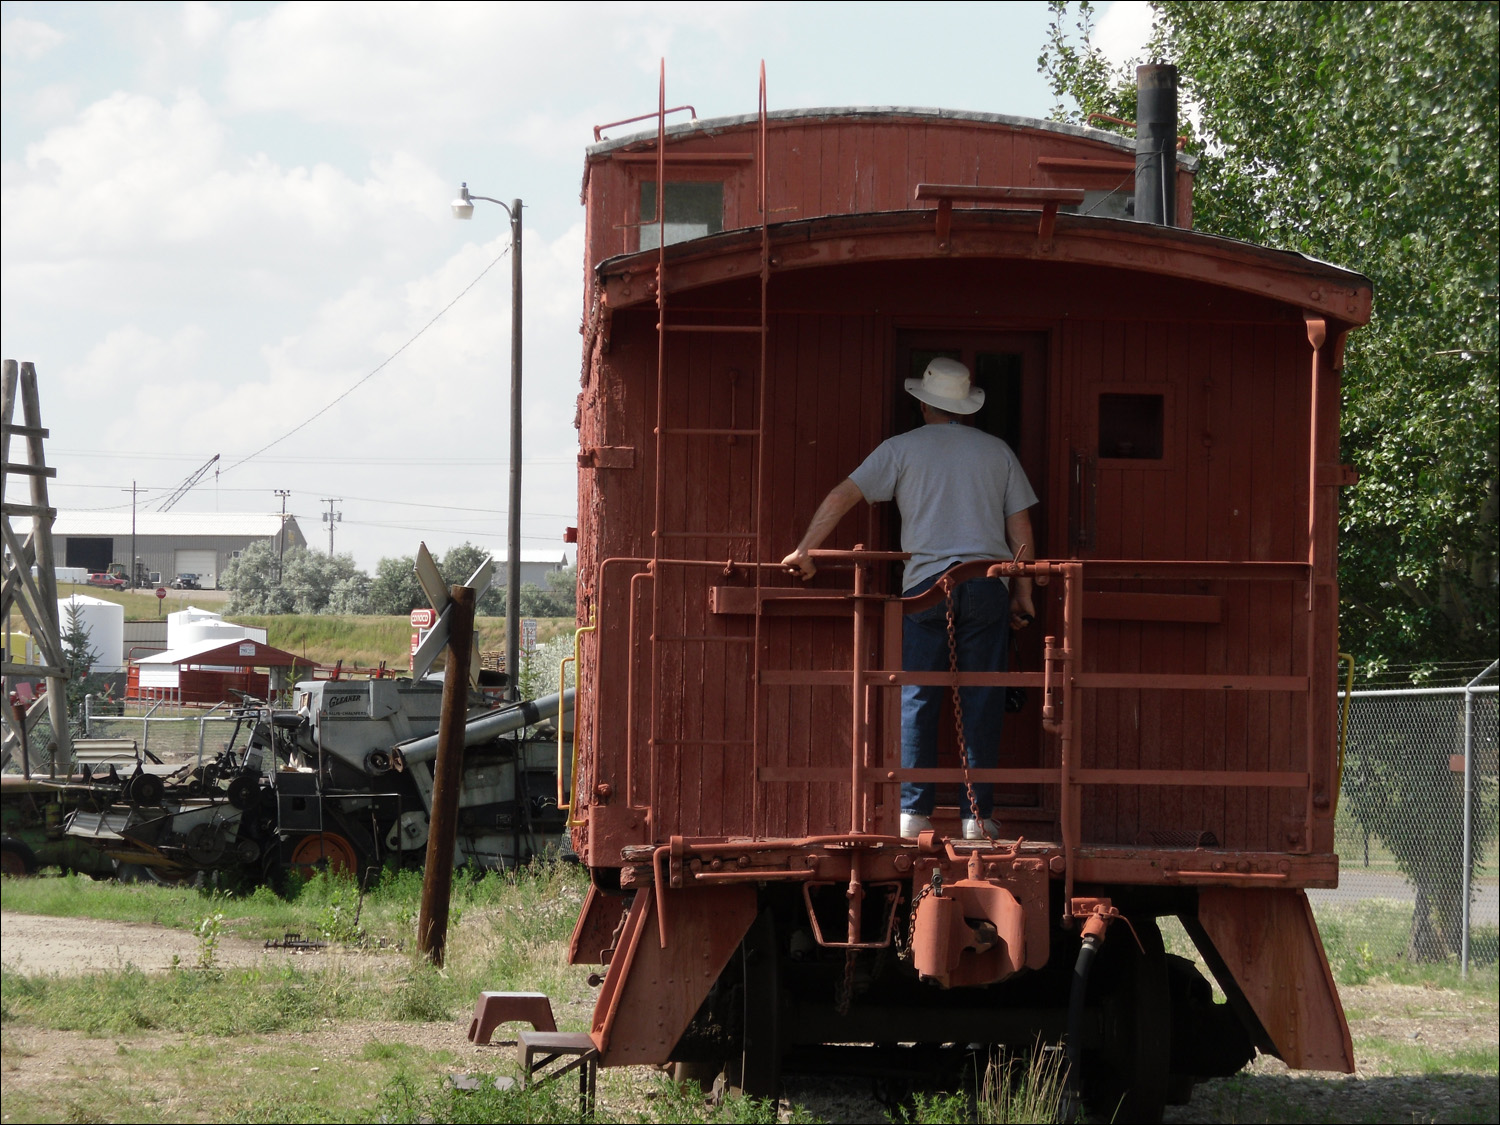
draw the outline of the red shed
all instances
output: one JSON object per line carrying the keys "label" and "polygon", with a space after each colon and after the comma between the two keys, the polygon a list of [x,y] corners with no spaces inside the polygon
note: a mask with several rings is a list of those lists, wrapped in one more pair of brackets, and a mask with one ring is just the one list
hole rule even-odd
{"label": "red shed", "polygon": [[293,668],[300,660],[295,655],[250,638],[240,638],[230,641],[212,639],[174,651],[158,653],[133,662],[128,669],[127,698],[168,699],[178,702],[213,703],[230,701],[232,690],[257,699],[267,699],[272,686],[270,675],[257,669]]}
{"label": "red shed", "polygon": [[[1149,1116],[1193,1078],[1237,1069],[1255,1046],[1300,1067],[1352,1070],[1348,1032],[1303,890],[1337,884],[1332,815],[1338,785],[1336,528],[1339,373],[1345,333],[1368,320],[1372,293],[1366,279],[1310,258],[1192,232],[1192,160],[1176,156],[1174,226],[1134,221],[1136,145],[1114,134],[999,115],[885,108],[782,112],[680,125],[594,145],[587,157],[586,343],[579,409],[579,615],[586,632],[579,678],[575,844],[595,877],[573,955],[609,964],[592,1031],[605,1062],[708,1062],[755,1089],[814,1043],[1028,1042],[1036,1033],[1060,1038],[1081,933],[1123,914],[1139,936],[1111,935],[1074,1044],[1092,1061],[1093,1093]],[[1012,444],[1042,500],[1035,510],[1039,627],[1024,633],[1010,674],[975,678],[1027,688],[1027,705],[1008,719],[996,781],[1001,843],[954,841],[963,771],[951,745],[931,779],[950,787],[934,835],[902,841],[898,825],[898,687],[924,674],[901,671],[896,513],[860,505],[827,543],[839,553],[807,587],[779,567],[825,493],[883,439],[917,422],[903,383],[937,354],[963,358],[989,397],[976,422]],[[1181,916],[1232,1003],[1195,1007],[1163,952],[1155,918]],[[933,921],[944,883],[969,887],[949,921]]]}

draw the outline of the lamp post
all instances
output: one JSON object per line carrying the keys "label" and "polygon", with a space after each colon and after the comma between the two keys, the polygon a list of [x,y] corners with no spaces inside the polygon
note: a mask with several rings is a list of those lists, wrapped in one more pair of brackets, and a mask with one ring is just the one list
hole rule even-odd
{"label": "lamp post", "polygon": [[516,198],[508,205],[497,199],[471,194],[465,182],[452,205],[454,218],[470,220],[474,212],[473,200],[481,200],[497,204],[508,213],[511,229],[512,285],[510,441],[510,476],[507,551],[506,667],[508,681],[507,694],[511,701],[519,699],[520,625],[519,606],[520,580],[520,531],[522,420],[522,201]]}

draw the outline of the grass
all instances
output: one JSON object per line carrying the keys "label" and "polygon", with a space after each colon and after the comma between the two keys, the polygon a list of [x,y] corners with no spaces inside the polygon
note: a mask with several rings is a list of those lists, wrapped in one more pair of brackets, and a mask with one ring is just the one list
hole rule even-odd
{"label": "grass", "polygon": [[[477,992],[487,989],[541,990],[554,997],[562,1030],[586,1029],[594,993],[583,980],[588,969],[566,965],[566,942],[586,884],[576,867],[539,864],[521,871],[455,880],[447,967],[439,972],[408,951],[421,888],[415,872],[392,873],[362,898],[351,882],[320,875],[279,895],[264,888],[237,896],[202,890],[97,883],[76,876],[0,882],[0,904],[11,911],[161,924],[218,941],[325,933],[351,943],[351,950],[255,969],[190,964],[156,975],[130,969],[71,977],[0,972],[0,1063],[5,1075],[5,1115],[11,1120],[433,1121],[574,1121],[578,1106],[568,1083],[529,1092],[495,1089],[489,1078],[508,1071],[509,1052],[471,1048],[461,1030]],[[1387,980],[1412,987],[1405,993],[1355,991],[1350,1011],[1362,1078],[1328,1081],[1254,1069],[1202,1089],[1193,1110],[1207,1120],[1379,1120],[1362,1100],[1407,1098],[1418,1120],[1492,1120],[1497,1047],[1484,1033],[1498,1006],[1494,956],[1461,983],[1454,965],[1410,966],[1369,936],[1395,904],[1361,904],[1366,912],[1322,922],[1330,957],[1342,984]],[[904,1108],[904,1122],[1055,1120],[1056,1078],[1040,1068],[1056,1055],[1039,1055],[993,1069],[972,1090],[919,1096]],[[776,1110],[770,1103],[732,1100],[718,1107],[647,1072],[630,1069],[600,1073],[600,1121],[771,1122]],[[1398,1027],[1458,1013],[1467,1021],[1465,1036],[1419,1042]],[[481,1074],[478,1090],[456,1090],[446,1078],[459,1069]],[[1164,925],[1169,950],[1191,952],[1186,934]],[[361,946],[407,944],[408,952],[363,953]]]}
{"label": "grass", "polygon": [[[289,615],[228,617],[232,622],[267,629],[267,643],[315,663],[332,666],[342,659],[345,668],[375,669],[383,660],[388,668],[405,671],[410,653],[411,625],[406,617],[366,615],[361,616]],[[193,591],[170,591],[167,599],[159,606],[155,595],[80,587],[78,591],[123,605],[127,621],[155,620],[192,604]],[[476,619],[477,644],[482,652],[503,652],[505,645],[505,618],[483,617]],[[537,644],[544,644],[557,636],[572,633],[576,623],[570,618],[539,618],[537,629]],[[13,614],[13,631],[26,632],[28,627],[18,614]],[[201,606],[222,612],[228,604],[216,601],[205,604]],[[65,597],[72,591],[65,587],[58,592]]]}
{"label": "grass", "polygon": [[[0,1018],[7,1027],[32,1025],[99,1034],[155,1029],[231,1037],[245,1029],[260,1032],[306,1029],[325,1019],[362,1019],[416,1022],[453,1019],[484,989],[531,987],[583,995],[581,973],[565,965],[566,942],[582,899],[584,877],[576,868],[556,863],[455,881],[450,914],[449,957],[442,973],[412,954],[334,957],[305,970],[300,963],[271,969],[224,968],[149,976],[134,969],[81,976],[30,976],[6,969],[0,979]],[[234,937],[260,942],[293,931],[376,948],[410,948],[420,898],[420,875],[411,871],[390,874],[362,900],[353,881],[321,874],[282,897],[264,886],[241,898],[199,890],[96,882],[74,876],[4,882],[0,900],[7,910],[56,916],[153,923],[198,934],[200,946]]]}
{"label": "grass", "polygon": [[911,1106],[898,1110],[898,1119],[905,1125],[968,1125],[1011,1125],[1017,1123],[1057,1121],[1062,1111],[1064,1088],[1062,1052],[1053,1050],[993,1056],[978,1080],[976,1090],[916,1096]]}

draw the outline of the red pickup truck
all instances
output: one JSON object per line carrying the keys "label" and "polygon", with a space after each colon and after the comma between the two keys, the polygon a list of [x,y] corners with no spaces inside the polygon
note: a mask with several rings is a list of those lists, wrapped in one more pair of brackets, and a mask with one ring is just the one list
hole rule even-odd
{"label": "red pickup truck", "polygon": [[125,579],[116,575],[108,573],[90,573],[86,583],[91,586],[116,590],[123,589],[126,584]]}

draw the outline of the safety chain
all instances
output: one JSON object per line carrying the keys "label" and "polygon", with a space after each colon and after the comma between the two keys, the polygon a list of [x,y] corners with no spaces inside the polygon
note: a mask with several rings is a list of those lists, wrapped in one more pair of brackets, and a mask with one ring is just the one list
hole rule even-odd
{"label": "safety chain", "polygon": [[[963,771],[965,788],[971,814],[988,840],[994,841],[985,819],[980,816],[975,792],[969,772],[969,762],[963,718],[960,688],[955,684],[951,689],[956,735],[960,760]],[[959,670],[956,637],[956,618],[954,602],[954,585],[947,575],[940,580],[945,594],[949,667],[950,673],[956,676]]]}
{"label": "safety chain", "polygon": [[909,960],[912,956],[919,907],[924,899],[934,892],[940,892],[943,884],[942,869],[934,866],[930,882],[924,886],[911,903],[908,926],[904,940],[898,928],[894,936],[895,943],[899,960]]}
{"label": "safety chain", "polygon": [[846,1016],[850,1009],[854,987],[856,951],[851,949],[846,951],[843,977],[835,998],[835,1011],[840,1016]]}

